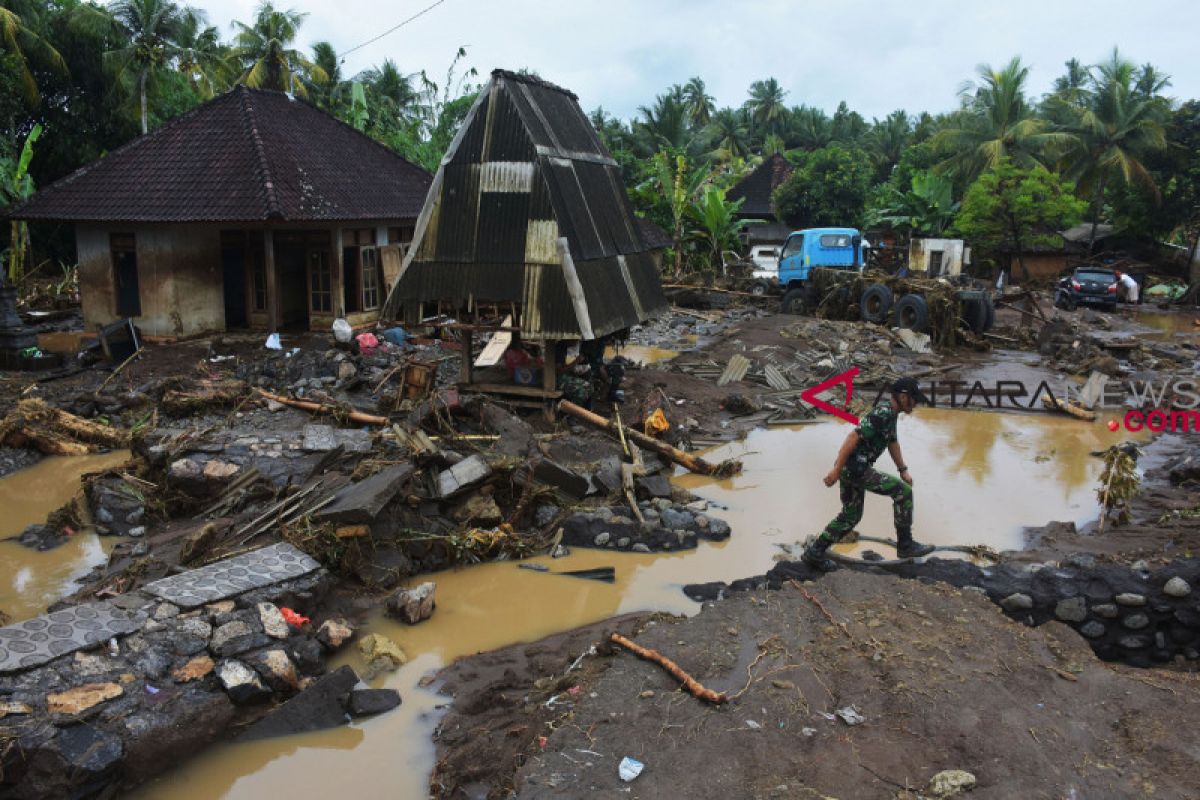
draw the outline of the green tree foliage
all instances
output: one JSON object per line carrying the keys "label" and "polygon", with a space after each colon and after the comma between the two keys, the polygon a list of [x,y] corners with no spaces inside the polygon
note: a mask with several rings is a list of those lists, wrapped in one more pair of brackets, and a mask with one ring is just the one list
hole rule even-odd
{"label": "green tree foliage", "polygon": [[135,93],[140,109],[141,132],[145,134],[149,131],[148,92],[178,54],[176,42],[186,16],[197,16],[199,12],[183,9],[168,0],[117,0],[110,7],[110,11],[123,36],[123,45],[108,51],[105,55],[121,80],[131,80],[136,87]]}
{"label": "green tree foliage", "polygon": [[867,216],[868,226],[883,225],[911,235],[928,236],[940,236],[949,227],[961,205],[953,200],[953,183],[946,177],[927,170],[912,175],[909,190],[901,192],[893,185],[885,185],[879,197],[874,200]]}
{"label": "green tree foliage", "polygon": [[29,107],[37,106],[41,100],[41,95],[33,70],[39,67],[45,67],[60,75],[67,74],[66,62],[58,51],[43,35],[44,20],[37,3],[9,0],[0,1],[0,50],[10,56],[5,65],[6,69],[14,70],[15,84]]}
{"label": "green tree foliage", "polygon": [[800,164],[790,177],[776,189],[771,201],[778,218],[795,228],[831,226],[858,226],[862,221],[866,200],[870,189],[873,170],[870,159],[863,151],[834,144],[804,155]]}
{"label": "green tree foliage", "polygon": [[1054,245],[1061,242],[1057,232],[1079,222],[1087,206],[1086,202],[1075,197],[1072,185],[1040,165],[1025,169],[1005,160],[978,178],[970,187],[954,224],[955,232],[981,249],[995,253],[1000,250],[1016,252],[1024,279],[1030,278],[1024,260],[1024,248],[1041,245]]}
{"label": "green tree foliage", "polygon": [[[19,202],[33,195],[34,184],[28,170],[33,157],[33,147],[44,131],[41,125],[35,125],[25,138],[20,154],[15,160],[0,160],[0,202],[4,205]],[[10,220],[10,240],[7,252],[7,267],[8,279],[13,283],[19,283],[23,277],[29,250],[29,236],[27,223],[17,220]]]}
{"label": "green tree foliage", "polygon": [[738,232],[741,224],[736,215],[744,199],[731,202],[726,200],[724,191],[710,185],[704,191],[700,198],[687,209],[687,219],[690,224],[689,237],[698,242],[712,265],[723,264],[721,253],[726,250],[735,250],[739,247]]}
{"label": "green tree foliage", "polygon": [[690,124],[695,128],[703,128],[711,121],[715,108],[714,98],[707,94],[705,82],[700,77],[692,77],[683,88],[683,97],[686,113]]}
{"label": "green tree foliage", "polygon": [[784,102],[787,92],[774,77],[753,82],[749,89],[749,97],[744,106],[753,121],[763,134],[780,134],[786,122],[787,108]]}
{"label": "green tree foliage", "polygon": [[985,170],[995,168],[1006,159],[1023,168],[1045,163],[1055,147],[1061,147],[1071,143],[1070,135],[1052,130],[1049,122],[1036,117],[1034,108],[1027,98],[1025,91],[1029,70],[1017,56],[999,71],[985,64],[977,68],[978,80],[966,86],[962,94],[963,106],[932,139],[945,158],[940,167],[970,180]]}
{"label": "green tree foliage", "polygon": [[194,9],[185,8],[175,36],[176,70],[185,77],[191,90],[202,99],[209,99],[226,88],[232,77],[232,71],[229,59],[229,48],[222,42],[216,26],[207,25],[205,16]]}

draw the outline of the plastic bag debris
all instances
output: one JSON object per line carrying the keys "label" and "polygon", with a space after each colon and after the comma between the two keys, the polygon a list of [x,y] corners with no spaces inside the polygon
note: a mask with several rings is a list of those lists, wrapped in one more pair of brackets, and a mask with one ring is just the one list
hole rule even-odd
{"label": "plastic bag debris", "polygon": [[279,610],[288,625],[299,628],[311,622],[310,618],[302,615],[287,607],[281,607]]}
{"label": "plastic bag debris", "polygon": [[409,335],[405,329],[401,327],[394,327],[383,330],[382,334],[382,338],[389,343],[400,346],[404,345],[409,337]]}
{"label": "plastic bag debris", "polygon": [[265,345],[266,349],[281,350],[283,349],[280,338],[278,333],[274,332],[268,336]]}
{"label": "plastic bag debris", "polygon": [[628,782],[632,781],[638,777],[644,768],[644,764],[630,757],[625,756],[620,763],[618,771],[619,776],[623,781]]}
{"label": "plastic bag debris", "polygon": [[359,335],[355,338],[359,345],[360,351],[362,355],[370,356],[379,345],[379,340],[374,334],[367,332]]}
{"label": "plastic bag debris", "polygon": [[656,436],[668,430],[670,426],[662,409],[658,408],[645,419],[644,426],[646,436]]}
{"label": "plastic bag debris", "polygon": [[848,725],[853,726],[861,724],[866,720],[853,705],[836,710],[835,713],[844,722]]}
{"label": "plastic bag debris", "polygon": [[353,330],[349,323],[344,318],[336,318],[332,324],[332,331],[336,342],[345,344],[349,342],[353,334]]}

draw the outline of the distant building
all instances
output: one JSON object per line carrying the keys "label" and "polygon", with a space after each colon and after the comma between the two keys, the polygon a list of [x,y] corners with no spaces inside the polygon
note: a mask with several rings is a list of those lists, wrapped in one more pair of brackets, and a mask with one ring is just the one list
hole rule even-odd
{"label": "distant building", "polygon": [[604,147],[573,93],[532,76],[496,70],[468,113],[438,171],[416,225],[415,238],[383,315],[412,324],[440,308],[469,315],[481,305],[494,305],[514,315],[513,324],[527,340],[595,339],[637,324],[666,307],[652,245],[645,240],[637,218],[631,212],[618,165]]}
{"label": "distant building", "polygon": [[24,220],[69,222],[75,225],[83,316],[89,329],[131,316],[147,335],[177,337],[241,327],[327,330],[338,315],[357,325],[373,322],[400,267],[401,247],[411,240],[416,218],[432,179],[429,173],[328,114],[288,95],[238,86],[43,189],[10,214]]}
{"label": "distant building", "polygon": [[909,243],[908,265],[910,271],[930,278],[956,276],[963,271],[964,265],[970,264],[970,248],[965,246],[962,239],[925,238],[912,238]]}
{"label": "distant building", "polygon": [[741,237],[746,247],[758,244],[781,244],[791,231],[790,226],[776,220],[771,200],[773,192],[790,177],[795,168],[782,154],[776,153],[767,157],[752,171],[726,192],[726,199],[731,202],[741,199],[743,203],[736,214],[739,219],[760,221],[758,223],[745,225],[741,230]]}
{"label": "distant building", "polygon": [[[1058,233],[1062,241],[1047,245],[1025,246],[1022,250],[1025,267],[1028,271],[1030,280],[1043,280],[1057,277],[1069,271],[1073,260],[1086,256],[1092,227],[1090,223],[1083,223]],[[1009,247],[1002,251],[1002,263],[1014,283],[1020,283],[1025,279],[1015,248]],[[1113,237],[1115,232],[1114,225],[1098,224],[1094,240],[1098,244]]]}

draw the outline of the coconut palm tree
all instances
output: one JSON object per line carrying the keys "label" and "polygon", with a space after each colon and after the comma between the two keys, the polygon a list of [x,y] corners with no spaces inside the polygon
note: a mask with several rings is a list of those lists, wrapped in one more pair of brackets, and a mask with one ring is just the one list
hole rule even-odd
{"label": "coconut palm tree", "polygon": [[418,121],[423,118],[423,112],[419,105],[420,96],[411,83],[417,73],[407,74],[403,73],[391,58],[384,60],[380,66],[364,71],[355,78],[366,86],[388,114],[398,121],[404,123]]}
{"label": "coconut palm tree", "polygon": [[203,98],[210,98],[226,86],[231,74],[227,47],[221,42],[217,27],[205,25],[206,19],[204,12],[185,7],[175,38],[175,55],[177,71],[186,77],[190,86]]}
{"label": "coconut palm tree", "polygon": [[810,152],[822,148],[833,142],[832,122],[822,109],[802,105],[791,110],[788,115],[788,123],[785,138],[788,144]]}
{"label": "coconut palm tree", "polygon": [[16,80],[22,96],[27,104],[32,107],[40,104],[40,92],[30,67],[31,60],[35,65],[46,67],[60,75],[67,75],[67,66],[60,53],[36,31],[37,7],[12,0],[0,0],[0,51],[10,53],[14,58],[17,71]]}
{"label": "coconut palm tree", "polygon": [[933,138],[933,143],[946,157],[938,168],[970,181],[987,169],[994,168],[1006,158],[1018,167],[1027,168],[1044,163],[1055,149],[1069,145],[1072,136],[1051,129],[1048,122],[1037,118],[1024,90],[1030,69],[1015,56],[1006,66],[997,70],[986,64],[978,66],[978,80],[965,85],[961,93],[964,105]]}
{"label": "coconut palm tree", "polygon": [[650,155],[661,150],[671,148],[690,151],[695,142],[695,137],[689,128],[688,117],[682,87],[675,85],[667,93],[657,96],[652,107],[640,106],[638,110],[642,118],[633,120],[632,126],[641,146],[644,155]]}
{"label": "coconut palm tree", "polygon": [[278,10],[268,0],[264,0],[257,8],[254,22],[251,26],[236,20],[233,24],[237,31],[234,41],[233,57],[241,64],[241,74],[238,81],[252,87],[290,92],[302,96],[307,95],[304,79],[314,82],[325,82],[329,78],[323,69],[291,46],[307,14],[291,10]]}
{"label": "coconut palm tree", "polygon": [[866,150],[876,165],[876,180],[885,180],[901,156],[909,141],[912,131],[912,126],[905,111],[901,109],[891,113],[882,122],[875,119],[865,141]]}
{"label": "coconut palm tree", "polygon": [[119,78],[133,78],[140,105],[141,132],[148,133],[148,90],[156,81],[158,75],[168,68],[178,52],[176,40],[188,11],[169,0],[117,0],[108,9],[126,41],[125,45],[105,53],[106,60],[116,68]]}
{"label": "coconut palm tree", "polygon": [[1092,230],[1089,240],[1089,252],[1094,244],[1096,226],[1102,210],[1105,188],[1115,182],[1139,185],[1158,199],[1158,188],[1142,160],[1148,152],[1166,148],[1165,119],[1170,103],[1160,95],[1145,95],[1138,79],[1148,79],[1145,89],[1165,86],[1164,77],[1152,75],[1148,78],[1114,49],[1110,59],[1092,70],[1090,96],[1070,130],[1073,145],[1066,155],[1067,176],[1077,181],[1081,191],[1090,194]]}
{"label": "coconut palm tree", "polygon": [[700,77],[692,77],[683,88],[683,94],[687,116],[692,126],[698,129],[708,125],[712,118],[715,108],[715,101],[713,97],[707,94],[705,82]]}
{"label": "coconut palm tree", "polygon": [[786,120],[787,109],[783,102],[787,94],[774,77],[753,82],[749,90],[749,98],[745,104],[757,129],[756,134],[763,135],[780,132]]}
{"label": "coconut palm tree", "polygon": [[714,114],[706,132],[711,147],[717,154],[718,159],[725,160],[738,157],[745,158],[751,153],[751,144],[748,120],[743,109],[722,108]]}

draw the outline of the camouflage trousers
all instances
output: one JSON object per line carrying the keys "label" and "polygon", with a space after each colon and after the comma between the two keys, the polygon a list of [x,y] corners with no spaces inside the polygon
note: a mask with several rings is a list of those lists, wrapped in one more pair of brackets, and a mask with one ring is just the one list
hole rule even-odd
{"label": "camouflage trousers", "polygon": [[842,508],[839,514],[826,526],[820,537],[831,543],[837,543],[859,523],[863,515],[866,492],[892,497],[894,510],[894,522],[898,540],[910,538],[914,503],[912,487],[897,477],[879,472],[873,468],[868,468],[864,474],[852,477],[846,469],[841,473],[839,485]]}

